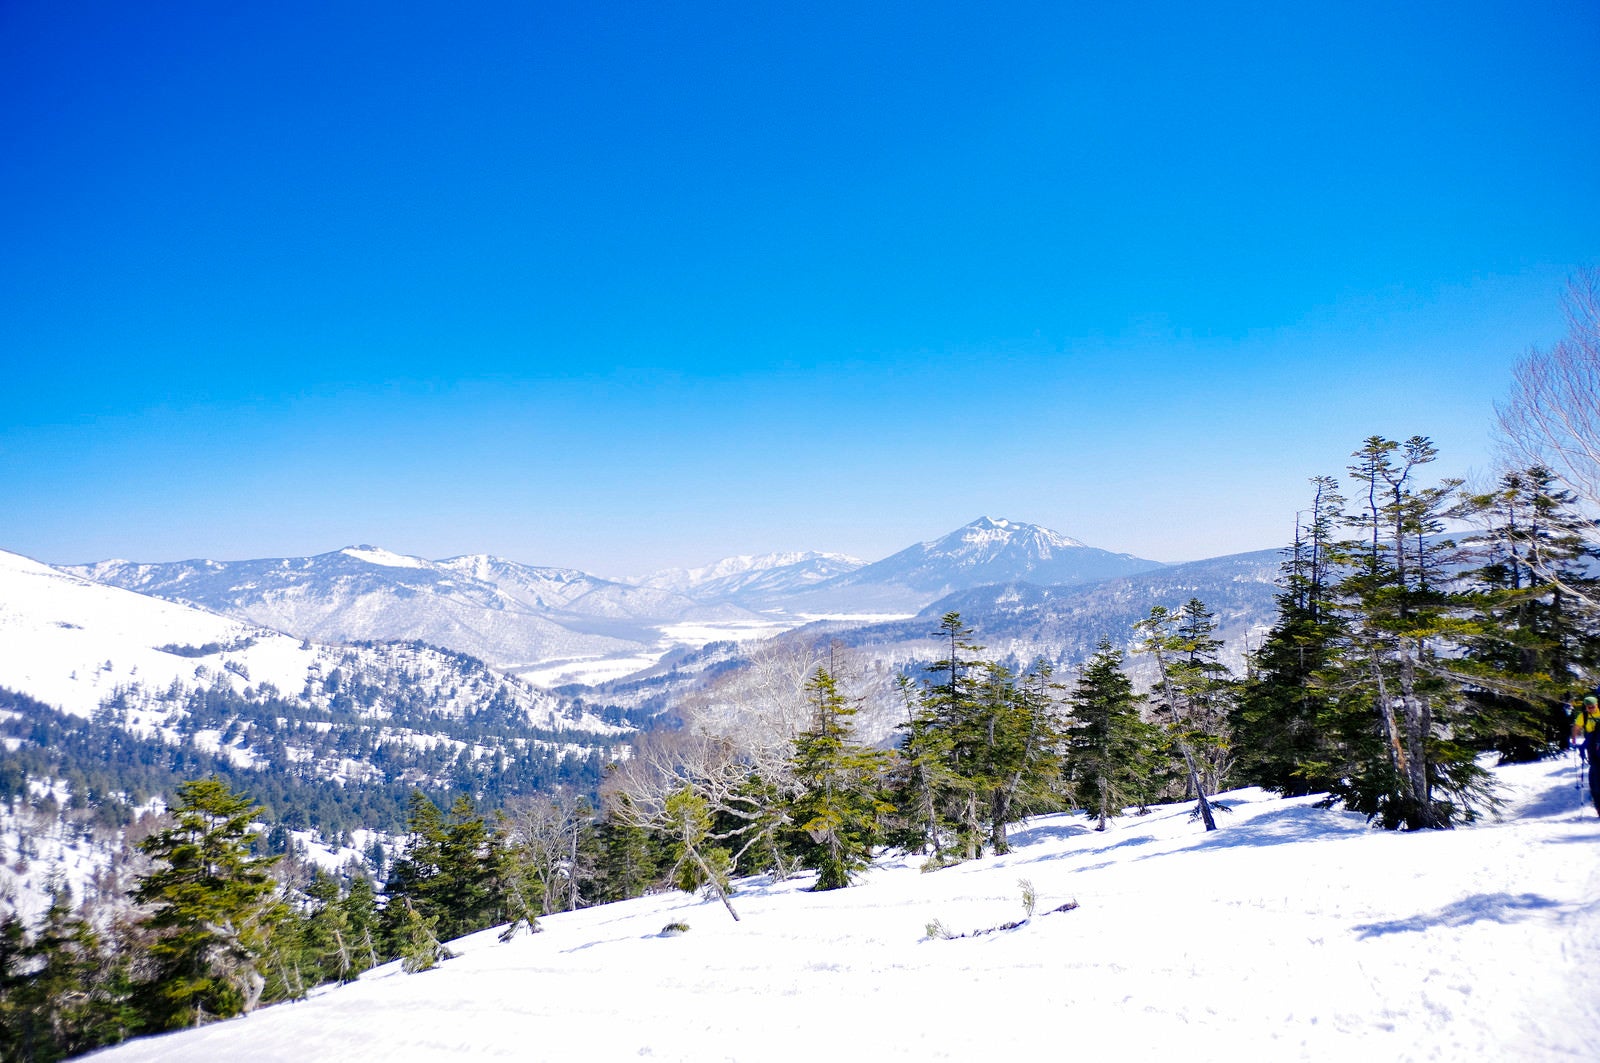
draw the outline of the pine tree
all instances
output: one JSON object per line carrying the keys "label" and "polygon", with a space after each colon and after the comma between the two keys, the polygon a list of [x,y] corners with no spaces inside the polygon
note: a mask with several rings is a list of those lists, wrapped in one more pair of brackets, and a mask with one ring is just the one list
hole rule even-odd
{"label": "pine tree", "polygon": [[894,754],[890,770],[890,799],[899,811],[886,839],[890,844],[927,855],[930,866],[940,866],[946,862],[944,839],[951,825],[943,806],[944,796],[954,784],[954,775],[950,768],[951,735],[939,725],[937,717],[923,706],[909,677],[901,676],[898,682],[898,689],[907,713],[906,721],[898,726],[903,736]]}
{"label": "pine tree", "polygon": [[143,925],[154,935],[148,951],[154,975],[145,989],[145,1010],[152,1028],[167,1029],[245,1013],[256,1007],[266,984],[261,968],[274,928],[286,912],[268,870],[278,857],[252,857],[250,824],[257,810],[252,801],[214,777],[180,784],[173,825],[146,837],[139,847],[156,865],[135,887],[134,899],[151,910]]}
{"label": "pine tree", "polygon": [[377,943],[381,935],[381,920],[374,883],[363,875],[358,875],[350,883],[339,902],[342,923],[349,928],[350,938],[346,945],[353,952],[354,964],[349,974],[354,977],[382,962]]}
{"label": "pine tree", "polygon": [[1018,818],[1018,804],[1047,799],[1061,768],[1058,752],[1060,736],[1052,697],[1051,668],[1040,659],[1019,682],[1005,666],[988,664],[973,703],[973,709],[956,734],[957,760],[981,801],[990,845],[995,854],[1009,853],[1007,826]]}
{"label": "pine tree", "polygon": [[801,847],[801,865],[819,872],[814,889],[820,891],[847,887],[853,874],[868,867],[882,817],[892,809],[879,793],[885,758],[881,753],[854,743],[851,722],[856,709],[839,690],[836,680],[827,669],[819,668],[806,685],[815,711],[810,726],[796,737],[793,771],[800,790],[793,803],[792,817],[810,842]]}
{"label": "pine tree", "polygon": [[51,900],[37,932],[30,936],[15,912],[0,921],[0,1058],[25,1063],[48,1063],[120,1041],[138,1031],[138,1017],[131,1003],[132,988],[126,959],[98,934],[86,918],[72,910],[70,893],[59,884],[51,890]]}
{"label": "pine tree", "polygon": [[1599,552],[1583,537],[1593,524],[1576,513],[1574,496],[1558,484],[1549,469],[1538,467],[1503,474],[1494,490],[1466,497],[1458,513],[1481,523],[1484,530],[1466,540],[1481,562],[1470,574],[1477,631],[1466,640],[1462,670],[1478,680],[1467,693],[1474,706],[1474,745],[1497,752],[1503,763],[1540,759],[1565,745],[1571,720],[1563,702],[1575,685],[1593,673],[1600,646],[1596,633],[1596,616],[1587,603],[1596,599],[1599,582],[1589,573]]}
{"label": "pine tree", "polygon": [[1362,532],[1362,538],[1339,544],[1340,561],[1345,573],[1334,589],[1334,602],[1342,627],[1340,642],[1320,677],[1331,695],[1325,720],[1341,754],[1334,794],[1389,829],[1444,828],[1459,818],[1471,818],[1484,800],[1484,773],[1463,737],[1470,728],[1470,714],[1450,652],[1477,629],[1467,616],[1465,598],[1451,586],[1447,552],[1452,545],[1440,536],[1448,503],[1460,480],[1425,486],[1416,483],[1417,470],[1436,459],[1437,451],[1425,437],[1413,437],[1402,444],[1373,435],[1355,454],[1350,476],[1364,491],[1347,523]]}
{"label": "pine tree", "polygon": [[1140,719],[1130,680],[1122,670],[1122,654],[1112,648],[1109,640],[1102,639],[1094,656],[1082,668],[1077,686],[1069,700],[1069,718],[1066,731],[1065,776],[1075,800],[1097,819],[1096,830],[1105,830],[1109,817],[1118,813],[1136,794],[1145,755],[1154,739],[1151,727]]}
{"label": "pine tree", "polygon": [[1276,622],[1252,658],[1230,721],[1238,755],[1238,770],[1241,780],[1291,797],[1327,791],[1339,782],[1338,757],[1323,721],[1331,709],[1330,695],[1316,677],[1327,667],[1343,628],[1330,600],[1335,577],[1334,545],[1345,502],[1333,477],[1319,476],[1311,481],[1315,489],[1307,521],[1297,521],[1295,539],[1281,567]]}
{"label": "pine tree", "polygon": [[970,640],[974,630],[964,623],[957,612],[949,612],[942,617],[938,636],[948,644],[947,656],[927,666],[928,675],[938,678],[923,690],[921,712],[926,724],[940,732],[947,760],[937,798],[946,822],[953,828],[952,846],[956,859],[972,859],[982,854],[984,834],[983,811],[984,797],[982,780],[978,777],[979,765],[974,761],[973,718],[978,712],[980,647]]}
{"label": "pine tree", "polygon": [[397,907],[395,940],[405,973],[417,973],[432,969],[444,960],[452,958],[453,954],[440,940],[435,930],[440,918],[436,915],[426,916],[418,912],[409,897],[403,897],[391,904]]}
{"label": "pine tree", "polygon": [[672,866],[668,875],[674,885],[686,893],[704,889],[718,898],[735,921],[740,919],[731,902],[732,853],[715,843],[711,836],[712,818],[706,799],[687,786],[669,795],[665,802],[665,826],[671,841]]}
{"label": "pine tree", "polygon": [[599,893],[597,900],[604,902],[630,899],[641,896],[661,878],[662,846],[624,807],[631,801],[625,794],[608,795],[604,818],[598,828],[597,874]]}
{"label": "pine tree", "polygon": [[1215,618],[1198,599],[1191,599],[1175,615],[1161,606],[1152,607],[1150,615],[1135,626],[1145,637],[1143,648],[1156,662],[1158,679],[1153,692],[1155,704],[1153,714],[1182,757],[1189,790],[1197,798],[1197,810],[1208,831],[1217,829],[1208,795],[1222,786],[1230,759],[1228,724],[1236,684],[1217,656],[1223,643],[1214,637]]}
{"label": "pine tree", "polygon": [[503,911],[501,884],[501,855],[485,823],[465,796],[457,797],[447,817],[422,791],[413,791],[408,817],[409,839],[404,853],[394,864],[385,888],[391,901],[386,910],[385,926],[391,952],[399,950],[404,940],[414,939],[417,932],[405,907],[395,902],[407,900],[420,918],[445,941],[494,924]]}

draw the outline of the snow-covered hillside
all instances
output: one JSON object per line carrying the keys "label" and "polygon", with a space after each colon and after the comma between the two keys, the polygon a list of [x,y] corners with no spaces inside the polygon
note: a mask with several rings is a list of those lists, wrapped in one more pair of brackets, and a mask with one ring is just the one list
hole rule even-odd
{"label": "snow-covered hillside", "polygon": [[15,875],[0,874],[0,915],[12,907],[36,912],[41,890],[58,870],[79,897],[104,864],[91,851],[107,850],[95,831],[115,828],[129,808],[169,792],[181,780],[216,773],[264,804],[266,820],[326,832],[325,841],[361,828],[400,829],[413,787],[509,797],[568,784],[593,787],[634,730],[630,723],[493,670],[476,658],[420,643],[316,644],[164,600],[88,581],[0,551],[0,750],[7,795],[44,816],[36,822],[0,818],[0,843]]}
{"label": "snow-covered hillside", "polygon": [[[12,553],[0,551],[0,684],[84,717],[119,689],[136,686],[158,691],[175,681],[194,683],[196,666],[209,665],[216,672],[213,681],[237,690],[266,681],[286,690],[300,690],[315,656],[296,639],[206,611],[95,583]],[[172,650],[216,646],[203,662]]]}
{"label": "snow-covered hillside", "polygon": [[227,562],[203,560],[153,564],[118,561],[63,567],[62,571],[118,587],[197,606],[258,625],[321,642],[419,640],[465,652],[506,670],[527,667],[555,660],[639,653],[657,647],[662,624],[686,621],[751,621],[754,616],[732,605],[703,605],[674,592],[615,583],[574,570],[529,566],[482,554],[432,561],[360,545],[310,557]]}
{"label": "snow-covered hillside", "polygon": [[[434,710],[444,716],[460,716],[478,699],[502,689],[522,710],[530,726],[614,735],[619,729],[594,719],[562,713],[558,699],[509,677],[479,674],[455,657],[420,646],[324,646],[185,605],[97,583],[0,550],[0,685],[85,717],[113,696],[136,707],[154,704],[176,689],[225,689],[248,696],[269,689],[283,696],[326,702],[325,679],[340,669],[378,686],[404,675],[410,693],[429,692]],[[374,703],[373,713],[383,715],[383,705]]]}
{"label": "snow-covered hillside", "polygon": [[[1122,1058],[1134,1060],[1589,1060],[1600,1041],[1600,1001],[1589,989],[1600,958],[1600,823],[1575,790],[1572,759],[1496,770],[1505,801],[1503,818],[1452,831],[1404,835],[1371,831],[1359,816],[1245,790],[1225,796],[1221,830],[1207,835],[1180,805],[1120,819],[1099,835],[1080,817],[1044,816],[1013,832],[1014,853],[924,874],[910,858],[885,859],[849,890],[811,895],[802,880],[742,882],[736,923],[716,902],[673,893],[544,918],[544,932],[500,944],[493,930],[457,942],[459,956],[433,971],[408,976],[389,964],[353,984],[222,1024],[121,1046],[95,1058],[110,1062],[403,1061],[455,1058],[738,1061]],[[1023,920],[1023,880],[1038,894],[1034,916]],[[934,921],[961,938],[930,939]],[[663,935],[677,921],[687,933]]]}

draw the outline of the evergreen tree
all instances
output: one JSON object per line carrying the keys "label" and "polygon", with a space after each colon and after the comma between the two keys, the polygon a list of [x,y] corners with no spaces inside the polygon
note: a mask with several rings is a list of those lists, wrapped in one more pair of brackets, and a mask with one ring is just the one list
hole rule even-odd
{"label": "evergreen tree", "polygon": [[444,960],[452,958],[453,954],[440,940],[436,931],[439,915],[423,916],[408,897],[403,897],[391,903],[391,907],[397,907],[394,938],[404,971],[409,974],[430,970]]}
{"label": "evergreen tree", "polygon": [[989,844],[997,855],[1010,851],[1007,826],[1019,818],[1018,807],[1052,799],[1052,786],[1060,778],[1059,725],[1055,717],[1051,666],[1039,659],[1019,682],[1005,666],[988,664],[971,712],[956,735],[957,761],[983,802]]}
{"label": "evergreen tree", "polygon": [[904,735],[894,753],[890,771],[890,799],[898,811],[886,840],[891,844],[926,855],[932,867],[945,863],[944,839],[951,825],[943,806],[944,796],[954,784],[954,775],[949,766],[952,738],[948,731],[940,727],[936,716],[922,706],[910,677],[900,676],[898,690],[906,708],[907,718],[898,728]]}
{"label": "evergreen tree", "polygon": [[1109,640],[1102,639],[1093,658],[1082,667],[1077,686],[1069,700],[1069,718],[1066,731],[1065,776],[1076,802],[1085,807],[1097,821],[1096,830],[1104,830],[1109,817],[1116,814],[1134,798],[1143,769],[1142,762],[1155,737],[1152,728],[1141,720],[1130,680],[1122,670],[1122,654],[1112,648]]}
{"label": "evergreen tree", "polygon": [[1223,643],[1214,637],[1215,618],[1198,599],[1190,599],[1176,615],[1159,605],[1153,607],[1149,616],[1135,626],[1145,635],[1143,648],[1156,661],[1158,678],[1153,692],[1155,704],[1152,713],[1182,757],[1189,791],[1197,798],[1197,810],[1208,831],[1216,829],[1208,794],[1222,787],[1231,755],[1227,728],[1236,684],[1217,656]]}
{"label": "evergreen tree", "polygon": [[1250,670],[1240,690],[1230,722],[1238,755],[1238,771],[1242,781],[1290,796],[1329,791],[1339,782],[1338,756],[1322,722],[1331,710],[1330,694],[1316,679],[1329,663],[1341,634],[1341,621],[1330,600],[1335,577],[1334,545],[1345,502],[1333,477],[1319,476],[1311,481],[1315,489],[1308,520],[1297,523],[1295,539],[1281,567],[1276,622],[1250,661]]}
{"label": "evergreen tree", "polygon": [[849,886],[851,875],[868,867],[882,817],[892,809],[879,793],[885,756],[853,741],[851,719],[857,709],[840,693],[836,680],[827,669],[818,669],[807,685],[814,709],[811,725],[796,737],[793,772],[800,790],[793,803],[792,817],[809,842],[801,847],[801,865],[819,872],[814,890],[829,890]]}
{"label": "evergreen tree", "polygon": [[1413,437],[1402,444],[1373,435],[1355,454],[1350,477],[1363,487],[1357,510],[1346,519],[1363,537],[1339,545],[1344,574],[1334,589],[1334,604],[1342,626],[1340,642],[1320,677],[1331,694],[1325,720],[1341,754],[1333,794],[1389,829],[1443,828],[1460,818],[1471,818],[1484,798],[1484,774],[1465,739],[1471,716],[1450,652],[1477,629],[1467,617],[1465,598],[1450,585],[1448,542],[1440,537],[1448,501],[1460,483],[1457,479],[1426,487],[1417,482],[1417,470],[1436,459],[1437,451],[1425,437]]}
{"label": "evergreen tree", "polygon": [[1477,680],[1466,693],[1475,708],[1473,727],[1476,746],[1498,752],[1503,763],[1538,759],[1565,745],[1571,720],[1563,700],[1582,678],[1593,674],[1597,653],[1596,618],[1588,603],[1598,598],[1591,565],[1600,554],[1584,537],[1593,525],[1575,511],[1573,495],[1558,484],[1549,469],[1538,467],[1504,474],[1494,490],[1466,497],[1459,514],[1482,523],[1483,530],[1466,541],[1474,547],[1479,564],[1470,574],[1476,631],[1466,639],[1463,671]]}
{"label": "evergreen tree", "polygon": [[712,818],[706,799],[686,785],[668,796],[665,802],[665,826],[671,841],[670,851],[673,861],[668,877],[676,887],[686,892],[693,892],[702,888],[719,898],[732,918],[736,921],[740,919],[730,900],[733,857],[727,849],[715,844],[711,834]]}
{"label": "evergreen tree", "polygon": [[69,891],[59,886],[51,891],[51,902],[36,933],[28,936],[19,916],[13,913],[0,922],[0,1058],[25,1063],[48,1063],[120,1041],[138,1031],[139,1019],[131,1001],[132,988],[126,959],[98,934],[86,919],[72,910]]}
{"label": "evergreen tree", "polygon": [[379,964],[381,959],[377,944],[381,934],[381,922],[374,883],[364,875],[357,875],[350,883],[338,902],[339,913],[338,924],[346,937],[339,943],[342,950],[350,955],[350,967],[345,971],[341,960],[341,980],[348,980]]}
{"label": "evergreen tree", "polygon": [[[392,950],[399,951],[404,941],[415,941],[418,932],[411,911],[444,941],[493,925],[503,912],[501,854],[486,824],[465,795],[457,798],[447,817],[423,792],[413,791],[408,819],[410,834],[405,852],[393,865],[386,889],[390,899],[385,920]],[[394,902],[409,901],[409,907]]]}
{"label": "evergreen tree", "polygon": [[617,794],[611,796],[606,807],[606,813],[597,830],[597,901],[604,902],[630,899],[641,896],[662,877],[662,845],[625,809],[618,809],[616,805],[627,805],[630,799],[625,795]]}
{"label": "evergreen tree", "polygon": [[134,900],[151,908],[143,926],[154,935],[147,952],[153,975],[144,989],[144,1007],[151,1028],[168,1029],[246,1013],[257,1005],[266,984],[261,968],[275,926],[286,914],[268,870],[278,857],[252,857],[250,824],[258,808],[214,777],[186,782],[179,787],[172,825],[145,838],[138,847],[156,864],[134,889]]}

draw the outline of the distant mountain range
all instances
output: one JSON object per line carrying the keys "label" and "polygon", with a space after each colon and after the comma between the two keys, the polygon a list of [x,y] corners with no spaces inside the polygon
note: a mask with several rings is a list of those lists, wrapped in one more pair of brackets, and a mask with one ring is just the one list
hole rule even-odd
{"label": "distant mountain range", "polygon": [[730,601],[751,609],[780,609],[795,597],[863,568],[868,562],[842,554],[809,551],[726,558],[701,568],[665,570],[643,578],[639,585],[675,591],[701,602]]}
{"label": "distant mountain range", "polygon": [[887,740],[904,707],[894,696],[894,678],[937,658],[939,616],[958,611],[991,657],[1021,668],[1042,655],[1065,677],[1104,638],[1128,648],[1134,623],[1158,603],[1174,609],[1196,596],[1215,612],[1235,664],[1271,622],[1279,556],[1274,550],[1172,566],[1093,548],[1036,525],[985,518],[871,564],[836,554],[808,553],[741,557],[625,582],[477,554],[433,561],[361,545],[306,558],[150,563],[115,561],[57,569],[0,550],[0,748],[40,761],[30,771],[67,770],[83,756],[52,744],[124,749],[130,765],[167,764],[169,772],[237,771],[316,794],[324,823],[359,818],[346,782],[359,781],[365,817],[394,817],[411,785],[503,796],[563,779],[590,786],[627,735],[668,710],[693,704],[736,717],[775,675],[800,684],[817,654],[834,645],[849,653],[865,703],[858,722],[873,741]]}
{"label": "distant mountain range", "polygon": [[810,660],[842,650],[853,693],[863,698],[855,722],[864,739],[886,742],[905,715],[894,681],[902,672],[920,676],[922,666],[940,657],[947,648],[937,633],[944,614],[957,612],[986,657],[1021,671],[1042,657],[1069,685],[1073,668],[1090,657],[1102,639],[1127,652],[1124,668],[1142,685],[1153,678],[1153,663],[1135,650],[1139,639],[1134,627],[1157,604],[1174,610],[1197,597],[1216,618],[1224,663],[1242,675],[1246,652],[1258,646],[1274,619],[1281,551],[1266,550],[1152,568],[1089,582],[1048,586],[1022,581],[991,583],[946,594],[910,617],[876,621],[824,620],[794,629],[761,643],[715,645],[676,655],[648,672],[583,691],[584,700],[645,716],[691,702],[726,717],[762,695],[747,674],[771,660]]}
{"label": "distant mountain range", "polygon": [[616,661],[642,668],[674,647],[714,638],[771,634],[821,616],[912,614],[949,593],[1023,580],[1042,585],[1072,585],[1164,567],[1160,563],[1097,549],[1036,525],[984,517],[937,540],[917,544],[873,564],[839,554],[812,552],[729,558],[704,567],[660,572],[632,582],[605,579],[572,569],[537,567],[482,554],[433,561],[363,545],[309,557],[225,562],[206,559],[154,564],[115,560],[62,569],[93,581],[196,606],[313,641],[419,640],[468,653],[506,671],[529,671],[569,663]]}
{"label": "distant mountain range", "polygon": [[630,720],[600,718],[569,698],[561,698],[454,650],[413,641],[327,645],[204,610],[88,580],[0,550],[0,756],[24,757],[42,777],[51,771],[106,771],[102,785],[127,790],[153,767],[176,774],[245,773],[281,794],[287,785],[320,792],[318,800],[334,819],[354,801],[386,800],[387,823],[399,822],[410,786],[490,790],[576,779],[592,785],[634,727]]}
{"label": "distant mountain range", "polygon": [[674,591],[623,584],[569,569],[534,567],[481,554],[431,561],[360,545],[311,557],[227,562],[196,560],[157,564],[109,561],[63,569],[91,580],[200,607],[286,633],[323,642],[417,639],[465,652],[507,671],[561,659],[634,653],[657,640],[656,625],[687,620],[707,622],[749,618],[738,606],[705,605]]}

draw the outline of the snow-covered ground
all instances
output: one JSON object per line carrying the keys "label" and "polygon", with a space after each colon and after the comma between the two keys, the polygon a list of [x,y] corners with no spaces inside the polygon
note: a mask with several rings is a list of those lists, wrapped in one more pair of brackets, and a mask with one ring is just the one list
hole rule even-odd
{"label": "snow-covered ground", "polygon": [[[1506,803],[1501,818],[1454,831],[1403,835],[1371,831],[1360,817],[1246,790],[1227,795],[1221,830],[1206,835],[1182,805],[1124,818],[1099,835],[1080,817],[1044,816],[1014,831],[1014,853],[924,874],[913,859],[887,859],[847,890],[811,895],[807,880],[742,882],[736,923],[717,903],[672,893],[545,918],[542,933],[499,944],[493,930],[458,942],[459,957],[430,972],[407,976],[390,964],[356,983],[234,1021],[121,1046],[97,1058],[118,1061],[422,1060],[460,1058],[723,1061],[1118,1058],[1129,1060],[1585,1060],[1600,1057],[1600,822],[1575,788],[1576,763],[1571,759],[1498,770]],[[926,935],[934,919],[959,935],[1022,919],[1022,879],[1037,890],[1036,915],[1018,928],[940,941]],[[686,934],[662,936],[664,925],[687,922]]]}
{"label": "snow-covered ground", "polygon": [[642,653],[626,653],[553,661],[534,667],[513,669],[519,677],[542,687],[554,687],[575,683],[592,685],[624,678],[656,666],[670,653],[683,648],[698,649],[712,642],[723,641],[742,642],[769,638],[809,622],[807,617],[773,617],[762,620],[704,621],[676,623],[656,626],[659,637],[653,647]]}

